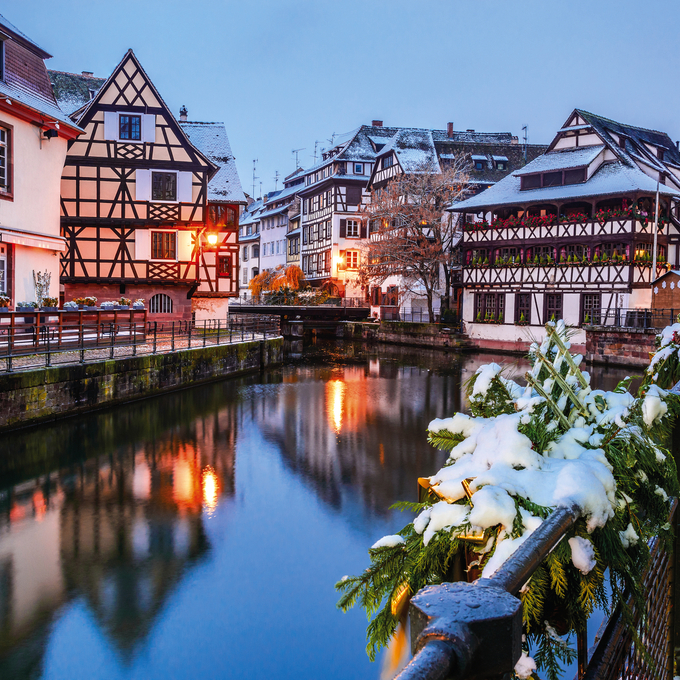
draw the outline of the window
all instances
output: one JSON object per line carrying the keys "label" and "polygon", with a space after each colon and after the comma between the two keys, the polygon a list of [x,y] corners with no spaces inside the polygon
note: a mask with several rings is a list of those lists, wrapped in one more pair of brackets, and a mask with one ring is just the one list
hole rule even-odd
{"label": "window", "polygon": [[346,227],[346,233],[347,237],[359,237],[359,220],[347,220]]}
{"label": "window", "polygon": [[259,268],[255,267],[252,270],[252,278],[253,278],[259,275]]}
{"label": "window", "polygon": [[363,173],[363,164],[361,163],[355,163],[354,166],[354,174],[358,175],[362,175]]}
{"label": "window", "polygon": [[235,223],[235,213],[234,209],[225,205],[213,204],[209,206],[209,221],[216,226],[233,226]]}
{"label": "window", "polygon": [[252,248],[252,258],[254,259],[259,258],[260,254],[259,250],[259,245],[253,245]]}
{"label": "window", "polygon": [[135,115],[121,114],[119,117],[119,139],[124,140],[132,140],[141,141],[141,115]]}
{"label": "window", "polygon": [[599,325],[601,316],[601,296],[598,292],[597,294],[582,294],[582,304],[581,323]]}
{"label": "window", "polygon": [[504,171],[507,170],[507,162],[505,161],[497,161],[496,166],[497,169],[500,170]]}
{"label": "window", "polygon": [[524,190],[536,188],[541,188],[541,174],[532,174],[528,175],[521,176],[521,190]]}
{"label": "window", "polygon": [[563,318],[563,313],[562,300],[563,302],[562,294],[546,294],[546,321],[556,321]]}
{"label": "window", "polygon": [[0,248],[0,293],[7,293],[7,261],[6,248],[3,244]]}
{"label": "window", "polygon": [[173,313],[173,301],[168,295],[159,293],[151,297],[149,304],[149,311],[151,314],[160,313]]}
{"label": "window", "polygon": [[576,168],[578,169],[566,170],[564,174],[564,184],[567,185],[579,183],[582,183],[586,181],[586,168]]}
{"label": "window", "polygon": [[[0,126],[0,193],[11,194],[11,129]],[[3,41],[0,41],[1,46]]]}
{"label": "window", "polygon": [[546,187],[554,186],[558,186],[563,184],[562,171],[558,171],[556,172],[549,172],[543,174],[543,186]]}
{"label": "window", "polygon": [[160,260],[176,260],[176,232],[169,232],[151,231],[151,259]]}
{"label": "window", "polygon": [[481,160],[476,160],[474,165],[475,169],[479,171],[483,170],[485,166],[485,162]]}
{"label": "window", "polygon": [[384,169],[388,168],[392,166],[394,162],[394,159],[392,155],[391,155],[384,157],[382,160],[382,168]]}
{"label": "window", "polygon": [[359,252],[357,251],[350,250],[346,252],[346,265],[347,269],[358,269],[359,265]]}
{"label": "window", "polygon": [[243,261],[248,261],[249,257],[248,246],[244,246],[243,249]]}
{"label": "window", "polygon": [[177,176],[175,173],[163,172],[152,172],[152,200],[167,201],[177,201]]}
{"label": "window", "polygon": [[222,255],[218,256],[217,263],[217,275],[220,277],[224,277],[231,278],[232,272],[231,255]]}
{"label": "window", "polygon": [[505,298],[505,294],[501,293],[478,293],[475,297],[475,322],[491,322],[504,323]]}
{"label": "window", "polygon": [[515,302],[515,323],[524,324],[531,324],[531,294],[525,293],[521,293],[516,295]]}
{"label": "window", "polygon": [[248,282],[248,269],[246,268],[243,269],[242,280],[243,284],[247,284]]}

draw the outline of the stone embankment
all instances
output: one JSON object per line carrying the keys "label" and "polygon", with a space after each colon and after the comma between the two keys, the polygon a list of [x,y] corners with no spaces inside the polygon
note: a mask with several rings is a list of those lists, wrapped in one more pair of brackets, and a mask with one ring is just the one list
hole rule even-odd
{"label": "stone embankment", "polygon": [[588,363],[595,363],[639,367],[647,367],[650,362],[650,352],[655,352],[655,336],[660,331],[653,329],[615,329],[611,327],[591,327],[586,329],[586,351],[585,358]]}
{"label": "stone embankment", "polygon": [[338,326],[338,336],[348,339],[359,339],[390,344],[404,345],[462,351],[468,349],[474,349],[474,345],[470,342],[466,336],[443,324],[382,321],[380,323],[370,322],[344,322]]}
{"label": "stone embankment", "polygon": [[182,350],[171,352],[115,359],[84,364],[72,364],[11,373],[0,374],[0,430],[14,428],[119,404],[198,384],[256,371],[283,362],[283,339],[279,338]]}

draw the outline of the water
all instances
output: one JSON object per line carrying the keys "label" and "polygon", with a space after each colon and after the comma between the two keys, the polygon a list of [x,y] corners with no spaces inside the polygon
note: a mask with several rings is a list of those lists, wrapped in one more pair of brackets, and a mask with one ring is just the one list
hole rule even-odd
{"label": "water", "polygon": [[[0,678],[98,679],[267,678],[379,679],[385,657],[371,665],[364,651],[366,618],[361,610],[338,613],[333,585],[344,574],[357,573],[368,564],[367,549],[377,538],[402,528],[409,516],[387,509],[394,501],[416,499],[416,478],[437,471],[445,457],[425,442],[427,422],[465,407],[462,384],[489,355],[465,356],[398,348],[368,349],[362,346],[331,343],[310,347],[302,359],[262,375],[209,385],[0,437]],[[625,372],[595,376],[600,385],[611,387]],[[505,358],[521,374],[527,367],[523,362]]]}

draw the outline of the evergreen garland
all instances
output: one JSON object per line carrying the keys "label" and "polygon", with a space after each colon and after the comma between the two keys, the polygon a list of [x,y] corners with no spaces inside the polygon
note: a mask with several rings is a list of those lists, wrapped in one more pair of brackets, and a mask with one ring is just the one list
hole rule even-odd
{"label": "evergreen garland", "polygon": [[[665,391],[680,374],[680,323],[663,331],[658,342],[661,356],[654,359],[635,398],[629,393],[630,379],[621,382],[613,392],[591,391],[589,375],[578,368],[583,358],[569,353],[569,332],[562,321],[546,323],[547,339],[529,350],[533,366],[526,376],[526,389],[505,378],[496,364],[481,367],[466,385],[471,414],[431,422],[427,439],[436,447],[450,453],[445,466],[437,474],[419,482],[429,490],[424,503],[397,503],[395,507],[420,514],[396,535],[382,539],[369,550],[371,565],[361,575],[343,578],[335,587],[343,593],[337,605],[344,611],[359,603],[369,616],[367,653],[372,660],[393,634],[400,619],[400,603],[425,586],[461,578],[461,562],[487,577],[556,506],[537,503],[540,492],[522,492],[522,481],[537,470],[551,474],[583,460],[592,466],[593,477],[603,480],[603,494],[599,505],[584,500],[583,514],[521,590],[526,651],[533,648],[535,665],[551,680],[559,678],[561,664],[571,662],[576,655],[570,643],[571,633],[583,630],[594,607],[620,606],[637,642],[629,600],[643,613],[642,573],[649,559],[649,541],[654,537],[670,540],[669,497],[678,495],[677,473],[668,449],[671,425],[680,408],[678,399]],[[484,451],[482,437],[499,427],[508,450]],[[462,481],[479,451],[489,458],[487,481],[483,472]],[[608,573],[612,602],[607,601],[604,572]],[[509,526],[493,519],[501,510]],[[604,501],[605,518],[596,514]]]}

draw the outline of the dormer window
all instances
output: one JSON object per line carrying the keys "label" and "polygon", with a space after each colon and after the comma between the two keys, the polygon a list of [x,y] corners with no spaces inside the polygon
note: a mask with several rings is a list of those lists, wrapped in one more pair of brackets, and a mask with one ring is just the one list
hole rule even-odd
{"label": "dormer window", "polygon": [[521,176],[521,190],[534,189],[544,187],[549,187],[575,184],[586,182],[586,168],[582,167],[566,170],[561,170],[525,175]]}
{"label": "dormer window", "polygon": [[382,168],[384,169],[388,168],[392,166],[394,162],[394,158],[393,155],[385,156],[382,160]]}
{"label": "dormer window", "polygon": [[479,171],[486,169],[487,165],[487,157],[483,155],[471,155],[471,159],[474,165],[474,170]]}
{"label": "dormer window", "polygon": [[492,157],[494,164],[495,169],[503,171],[507,170],[508,164],[508,158],[505,156],[497,155],[493,155]]}
{"label": "dormer window", "polygon": [[363,173],[363,164],[361,163],[355,163],[354,166],[354,174],[357,175],[362,175]]}

